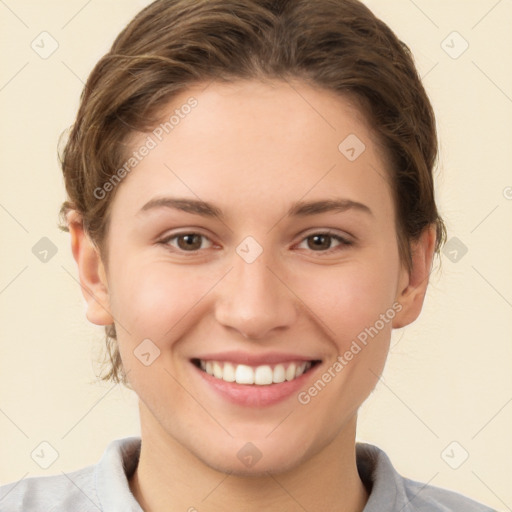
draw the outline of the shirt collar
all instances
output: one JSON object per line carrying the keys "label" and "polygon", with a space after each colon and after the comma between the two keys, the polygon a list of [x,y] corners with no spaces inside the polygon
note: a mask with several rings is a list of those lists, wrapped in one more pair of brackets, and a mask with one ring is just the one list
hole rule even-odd
{"label": "shirt collar", "polygon": [[[98,497],[104,512],[144,512],[130,491],[129,481],[137,466],[140,454],[141,442],[141,437],[127,437],[110,442],[95,469],[94,478]],[[402,512],[413,512],[412,507],[404,486],[403,479],[396,471],[386,453],[376,446],[366,443],[357,442],[356,447],[356,458],[357,468],[361,479],[368,490],[369,498],[363,512],[390,512],[398,510]]]}
{"label": "shirt collar", "polygon": [[411,504],[404,485],[404,479],[395,469],[386,453],[376,446],[366,443],[357,442],[356,445],[356,462],[359,474],[361,479],[367,488],[369,493],[369,498],[363,512],[392,512],[398,510],[402,512],[412,512],[414,509]]}
{"label": "shirt collar", "polygon": [[141,441],[141,437],[128,437],[112,441],[107,447],[102,457],[96,467],[94,476],[98,499],[104,512],[144,512],[131,492],[129,485],[129,480],[137,466],[140,454]]}

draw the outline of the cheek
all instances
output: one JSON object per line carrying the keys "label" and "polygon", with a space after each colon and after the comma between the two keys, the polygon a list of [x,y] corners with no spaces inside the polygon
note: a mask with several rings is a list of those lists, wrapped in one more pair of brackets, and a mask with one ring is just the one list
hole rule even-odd
{"label": "cheek", "polygon": [[[378,260],[374,260],[371,264],[352,264],[334,271],[327,272],[320,278],[317,273],[314,279],[312,274],[309,279],[309,294],[304,301],[321,321],[324,326],[324,332],[329,339],[334,350],[327,361],[323,373],[299,394],[299,403],[307,405],[309,412],[325,425],[330,425],[333,433],[337,431],[341,422],[347,418],[347,414],[355,412],[374,388],[382,371],[388,354],[392,321],[397,312],[394,306],[394,290],[396,275]],[[301,291],[306,297],[307,291],[305,285]],[[381,268],[387,268],[387,272],[383,272]]]}
{"label": "cheek", "polygon": [[123,364],[131,384],[138,394],[150,400],[158,398],[162,385],[168,387],[176,401],[182,392],[165,370],[172,367],[170,359],[176,351],[178,341],[196,324],[204,313],[200,300],[216,282],[213,276],[202,273],[187,271],[186,267],[153,260],[149,263],[140,262],[136,265],[131,265],[125,261],[123,271],[116,276],[116,285],[112,293],[111,308],[117,324],[125,328],[117,328],[119,350]]}
{"label": "cheek", "polygon": [[121,350],[132,351],[144,339],[151,339],[163,354],[181,338],[207,314],[208,302],[207,298],[209,293],[221,279],[223,272],[218,273],[209,269],[202,269],[198,266],[194,268],[153,258],[149,261],[140,260],[136,263],[123,262],[123,270],[114,277],[115,286],[111,293],[111,310],[117,322],[127,329],[117,331]]}
{"label": "cheek", "polygon": [[[355,263],[346,267],[340,267],[336,270],[332,267],[320,275],[317,269],[311,272],[310,276],[303,273],[302,286],[297,288],[299,297],[304,297],[304,302],[312,312],[316,315],[323,325],[327,334],[336,340],[339,351],[344,351],[351,342],[367,329],[377,324],[377,328],[384,335],[391,330],[391,316],[394,316],[393,303],[396,277],[388,265],[385,272],[381,271],[381,267],[377,261],[372,264],[359,264]],[[383,326],[381,315],[386,315]]]}
{"label": "cheek", "polygon": [[127,330],[131,333],[158,340],[178,322],[194,304],[202,290],[207,288],[207,283],[198,279],[193,273],[187,272],[178,265],[167,265],[154,261],[149,264],[130,265],[124,262],[122,272],[114,276],[115,287],[111,288],[111,304],[112,312],[117,321],[125,326]]}

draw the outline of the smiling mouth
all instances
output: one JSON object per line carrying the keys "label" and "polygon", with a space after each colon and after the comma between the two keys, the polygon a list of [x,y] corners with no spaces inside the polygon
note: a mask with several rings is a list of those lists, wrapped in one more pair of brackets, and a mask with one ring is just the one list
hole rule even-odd
{"label": "smiling mouth", "polygon": [[309,371],[315,366],[321,362],[320,360],[304,361],[292,361],[278,364],[253,366],[228,362],[196,359],[192,359],[192,363],[198,368],[213,377],[220,380],[227,382],[248,385],[265,386],[282,383],[286,381],[293,381]]}

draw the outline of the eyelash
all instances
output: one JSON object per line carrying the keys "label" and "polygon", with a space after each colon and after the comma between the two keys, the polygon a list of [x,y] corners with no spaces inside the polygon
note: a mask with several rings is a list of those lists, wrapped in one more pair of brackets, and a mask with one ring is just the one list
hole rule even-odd
{"label": "eyelash", "polygon": [[[301,240],[301,243],[315,236],[327,236],[341,243],[339,245],[331,249],[317,251],[311,250],[311,252],[325,254],[330,254],[338,250],[342,250],[347,247],[353,245],[353,242],[337,234],[327,230],[328,231],[315,232],[308,235]],[[201,249],[190,251],[185,251],[181,249],[169,246],[169,242],[174,239],[184,236],[191,235],[197,235],[205,239],[210,240],[207,236],[200,233],[192,232],[184,232],[182,233],[174,234],[160,241],[159,244],[161,244],[173,252],[197,254]]]}

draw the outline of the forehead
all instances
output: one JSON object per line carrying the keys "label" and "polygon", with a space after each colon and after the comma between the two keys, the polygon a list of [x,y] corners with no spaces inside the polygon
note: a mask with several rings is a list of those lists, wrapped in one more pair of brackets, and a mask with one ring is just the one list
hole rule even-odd
{"label": "forehead", "polygon": [[135,209],[158,191],[204,198],[214,196],[217,202],[230,202],[249,209],[256,204],[282,204],[288,197],[296,200],[306,195],[312,200],[315,196],[344,195],[355,201],[389,201],[390,192],[383,159],[367,121],[352,98],[338,95],[331,91],[312,87],[302,82],[276,81],[272,82],[240,81],[232,83],[213,82],[192,87],[176,96],[160,111],[161,123],[148,133],[134,133],[128,144],[128,156],[146,145],[151,147],[123,181],[121,194]]}

